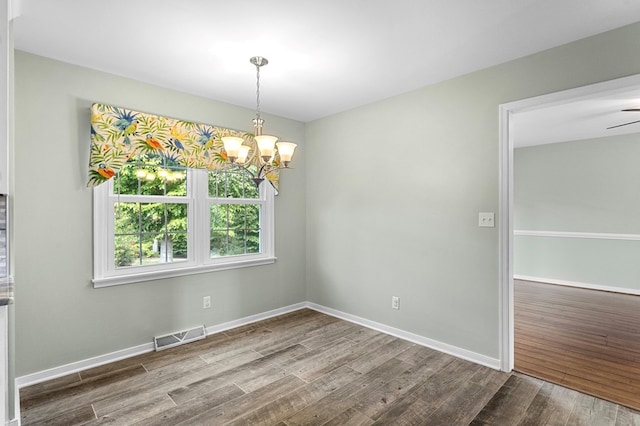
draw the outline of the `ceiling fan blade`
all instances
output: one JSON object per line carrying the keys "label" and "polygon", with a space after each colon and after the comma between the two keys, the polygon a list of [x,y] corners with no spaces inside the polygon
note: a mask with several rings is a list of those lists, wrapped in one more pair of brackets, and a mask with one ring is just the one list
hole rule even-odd
{"label": "ceiling fan blade", "polygon": [[640,108],[628,108],[630,109],[626,109],[620,110],[623,112],[636,112],[640,111]]}
{"label": "ceiling fan blade", "polygon": [[616,128],[632,124],[636,123],[640,123],[640,120],[638,120],[636,121],[628,122],[623,124],[612,126],[607,128],[607,130]]}

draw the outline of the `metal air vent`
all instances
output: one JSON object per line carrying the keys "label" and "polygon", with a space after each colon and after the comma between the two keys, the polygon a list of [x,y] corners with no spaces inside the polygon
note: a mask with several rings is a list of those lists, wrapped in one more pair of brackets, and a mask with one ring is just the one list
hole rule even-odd
{"label": "metal air vent", "polygon": [[167,335],[159,336],[154,337],[155,350],[158,351],[184,344],[194,341],[203,339],[206,337],[206,333],[204,325]]}

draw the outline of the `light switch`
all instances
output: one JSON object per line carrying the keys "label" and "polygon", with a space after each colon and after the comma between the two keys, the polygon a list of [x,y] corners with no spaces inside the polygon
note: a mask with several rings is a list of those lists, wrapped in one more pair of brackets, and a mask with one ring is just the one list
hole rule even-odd
{"label": "light switch", "polygon": [[495,222],[494,218],[495,216],[494,212],[480,212],[479,215],[479,227],[495,227]]}

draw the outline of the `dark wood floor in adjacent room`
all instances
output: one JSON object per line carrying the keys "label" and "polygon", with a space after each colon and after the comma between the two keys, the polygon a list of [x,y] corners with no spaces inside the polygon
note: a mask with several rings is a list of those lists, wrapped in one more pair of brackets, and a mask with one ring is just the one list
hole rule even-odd
{"label": "dark wood floor in adjacent room", "polygon": [[640,410],[640,296],[524,281],[514,280],[515,318],[515,370]]}
{"label": "dark wood floor in adjacent room", "polygon": [[164,351],[146,354],[22,389],[20,393],[23,425],[45,424],[50,425],[279,425],[501,425],[640,425],[640,414],[627,408],[518,373],[504,373],[310,310],[305,309],[208,337],[204,340]]}

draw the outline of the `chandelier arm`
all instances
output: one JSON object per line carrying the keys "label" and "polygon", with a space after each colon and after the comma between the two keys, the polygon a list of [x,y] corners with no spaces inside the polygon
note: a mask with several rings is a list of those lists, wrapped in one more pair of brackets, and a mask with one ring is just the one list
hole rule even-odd
{"label": "chandelier arm", "polygon": [[265,178],[260,176],[265,168],[266,164],[261,166],[257,174],[252,173],[249,167],[244,166],[234,163],[232,165],[240,169],[245,173],[250,176],[257,188],[259,188],[261,183],[265,180]]}
{"label": "chandelier arm", "polygon": [[262,164],[257,173],[256,177],[260,178],[267,164],[267,163],[263,164]]}
{"label": "chandelier arm", "polygon": [[232,163],[231,165],[238,169],[240,169],[252,177],[254,177],[254,175],[249,168],[251,166],[246,166],[236,163]]}
{"label": "chandelier arm", "polygon": [[245,166],[237,163],[233,163],[231,164],[237,168],[241,169],[253,178],[259,178],[262,173],[268,164],[266,163],[262,165],[261,166],[255,174],[250,170],[251,165]]}

